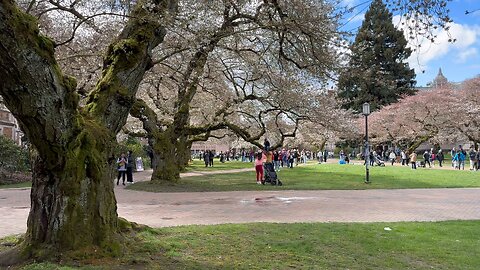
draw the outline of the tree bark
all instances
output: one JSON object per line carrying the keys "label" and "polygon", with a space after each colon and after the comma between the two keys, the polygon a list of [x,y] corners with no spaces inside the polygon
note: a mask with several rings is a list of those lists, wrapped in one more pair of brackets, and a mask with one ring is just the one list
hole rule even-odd
{"label": "tree bark", "polygon": [[171,134],[175,132],[168,126],[165,130],[159,121],[155,112],[141,99],[137,99],[130,112],[131,115],[141,121],[144,129],[147,133],[148,143],[152,151],[152,165],[153,171],[151,179],[153,181],[158,181],[175,182],[179,180],[181,167],[180,166],[180,159],[176,157],[182,150],[179,149],[178,144],[177,135]]}
{"label": "tree bark", "polygon": [[415,138],[415,140],[409,143],[407,149],[408,153],[411,153],[417,149],[422,143],[426,142],[430,139],[434,137],[434,134],[429,134],[431,135],[420,136]]}
{"label": "tree bark", "polygon": [[125,123],[139,84],[150,64],[151,50],[161,43],[165,34],[165,21],[149,19],[150,13],[175,14],[177,1],[155,1],[155,7],[148,12],[142,8],[142,2],[138,2],[133,15],[120,35],[110,46],[105,56],[102,75],[91,95],[85,108],[80,107],[74,78],[63,75],[55,60],[53,42],[39,33],[36,19],[20,11],[13,0],[0,0],[0,86],[0,92],[6,105],[19,121],[21,128],[38,151],[38,156],[34,165],[33,181],[31,193],[31,208],[27,224],[28,228],[22,251],[23,256],[37,257],[95,246],[102,247],[104,251],[119,253],[118,222],[112,177],[113,170],[112,161],[114,137]]}
{"label": "tree bark", "polygon": [[33,165],[33,180],[31,194],[31,208],[27,224],[26,241],[33,256],[37,257],[36,250],[49,246],[56,250],[60,248],[64,250],[76,249],[86,247],[92,244],[103,248],[109,252],[118,252],[117,223],[116,201],[113,191],[113,171],[108,159],[112,154],[110,132],[98,125],[84,126],[82,133],[77,136],[74,142],[70,143],[60,157],[64,162],[55,168],[50,168],[39,155]]}

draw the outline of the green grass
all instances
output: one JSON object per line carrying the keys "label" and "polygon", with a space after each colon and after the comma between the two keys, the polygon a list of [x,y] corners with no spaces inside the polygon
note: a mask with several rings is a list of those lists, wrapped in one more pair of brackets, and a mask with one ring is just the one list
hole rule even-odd
{"label": "green grass", "polygon": [[[477,252],[480,248],[480,235],[478,231],[480,221],[450,221],[448,222],[376,223],[335,223],[283,224],[258,223],[252,224],[204,226],[188,226],[145,230],[139,233],[135,242],[121,258],[112,259],[108,262],[103,261],[81,268],[60,268],[53,264],[33,264],[24,269],[34,270],[39,269],[258,269],[435,269],[480,269],[480,257]],[[383,230],[389,226],[391,231]],[[64,266],[70,265],[67,261]]]}
{"label": "green grass", "polygon": [[0,189],[15,188],[29,188],[31,187],[31,183],[29,180],[28,182],[24,182],[15,184],[12,184],[0,185]]}
{"label": "green grass", "polygon": [[136,190],[142,190],[154,192],[188,192],[254,190],[322,190],[391,189],[416,188],[447,188],[480,187],[480,172],[429,169],[421,168],[412,171],[409,167],[396,166],[376,167],[370,167],[370,176],[371,184],[365,184],[365,167],[358,165],[317,164],[306,166],[301,166],[290,169],[284,168],[277,174],[284,185],[280,187],[267,185],[263,186],[256,184],[255,171],[229,174],[213,174],[184,178],[175,184],[163,184],[148,182],[139,182],[127,187]]}
{"label": "green grass", "polygon": [[205,167],[205,163],[204,162],[197,159],[194,159],[186,169],[188,172],[195,171],[210,171],[225,170],[238,169],[249,168],[253,168],[253,163],[247,162],[234,161],[230,161],[223,163],[220,162],[219,159],[214,159],[214,166],[212,167]]}

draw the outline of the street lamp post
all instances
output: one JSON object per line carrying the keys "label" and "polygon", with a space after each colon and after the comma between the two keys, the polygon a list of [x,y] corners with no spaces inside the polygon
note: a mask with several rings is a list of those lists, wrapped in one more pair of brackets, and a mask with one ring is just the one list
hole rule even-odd
{"label": "street lamp post", "polygon": [[370,107],[369,103],[364,103],[363,105],[363,109],[362,113],[365,117],[365,160],[366,170],[365,183],[368,184],[370,183],[369,174],[369,162],[370,164],[369,156],[369,152],[368,131],[368,116],[370,113]]}

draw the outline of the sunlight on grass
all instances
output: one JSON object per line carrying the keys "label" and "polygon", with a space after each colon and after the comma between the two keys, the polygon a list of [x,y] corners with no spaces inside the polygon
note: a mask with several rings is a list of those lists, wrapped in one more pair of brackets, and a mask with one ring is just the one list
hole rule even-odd
{"label": "sunlight on grass", "polygon": [[370,175],[371,185],[364,184],[365,174],[365,167],[360,165],[314,164],[306,166],[299,166],[292,169],[282,168],[278,175],[284,185],[280,187],[267,185],[261,186],[256,184],[254,171],[228,174],[220,174],[196,176],[183,178],[177,184],[161,184],[148,182],[138,183],[128,187],[132,189],[159,192],[233,191],[238,190],[329,190],[336,189],[340,190],[357,189],[391,189],[414,188],[447,188],[480,187],[480,172],[429,169],[421,168],[413,171],[408,167],[397,166],[375,167],[370,168]]}
{"label": "sunlight on grass", "polygon": [[[123,256],[91,267],[83,261],[63,262],[61,266],[49,263],[31,264],[24,268],[29,270],[54,269],[236,269],[383,269],[480,269],[480,258],[477,253],[480,248],[480,235],[478,231],[480,221],[449,221],[445,222],[355,223],[313,223],[279,224],[266,223],[234,224],[207,226],[188,226],[154,229],[147,229],[137,234]],[[389,227],[392,231],[386,231],[384,227]],[[78,267],[68,267],[73,264]]]}

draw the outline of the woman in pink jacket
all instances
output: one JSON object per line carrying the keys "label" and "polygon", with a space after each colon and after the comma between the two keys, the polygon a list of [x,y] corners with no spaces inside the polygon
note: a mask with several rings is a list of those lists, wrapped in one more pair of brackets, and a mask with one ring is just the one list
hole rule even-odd
{"label": "woman in pink jacket", "polygon": [[264,161],[262,157],[262,153],[258,153],[254,163],[255,163],[256,174],[256,178],[257,184],[262,184],[263,176],[263,163]]}

